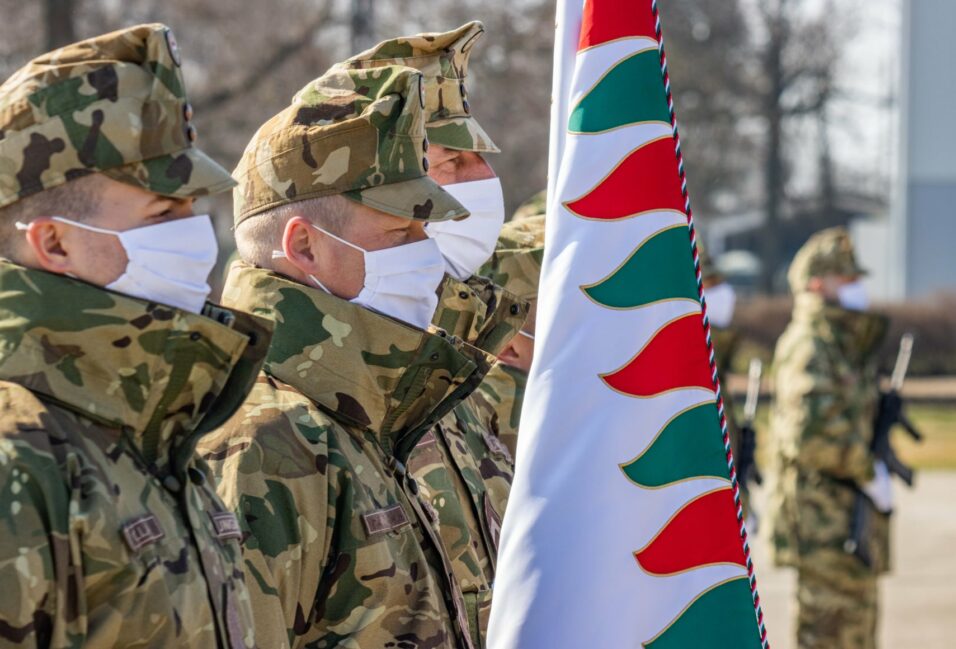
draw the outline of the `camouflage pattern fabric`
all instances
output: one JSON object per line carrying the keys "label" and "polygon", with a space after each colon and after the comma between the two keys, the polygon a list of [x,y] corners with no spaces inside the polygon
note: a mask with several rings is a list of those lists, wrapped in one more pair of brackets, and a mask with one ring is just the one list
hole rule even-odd
{"label": "camouflage pattern fabric", "polygon": [[[513,457],[483,423],[470,397],[422,438],[409,458],[408,467],[421,486],[423,495],[438,513],[441,538],[463,592],[473,641],[476,646],[484,646],[490,611],[500,530],[513,475]],[[459,337],[493,355],[501,351],[523,323],[529,306],[484,278],[474,277],[463,283],[447,276],[442,286],[439,305],[433,322],[451,335]]]}
{"label": "camouflage pattern fabric", "polygon": [[463,282],[446,275],[439,289],[439,302],[432,322],[437,327],[492,355],[500,353],[528,317],[530,306],[528,302],[484,277],[474,276]]}
{"label": "camouflage pattern fabric", "polygon": [[[238,513],[246,540],[243,548],[261,645],[272,647],[471,647],[465,602],[439,535],[437,516],[405,468],[408,455],[424,434],[476,387],[494,358],[454,337],[426,332],[239,261],[233,267],[223,295],[226,303],[269,317],[278,325],[263,375],[237,415],[200,447],[220,480],[221,497]],[[282,643],[268,644],[279,635]]]}
{"label": "camouflage pattern fabric", "polygon": [[803,291],[811,277],[822,277],[830,274],[847,277],[854,277],[867,274],[865,270],[858,264],[848,230],[843,227],[834,227],[817,232],[804,244],[795,256],[787,275],[791,289],[795,292]]}
{"label": "camouflage pattern fabric", "polygon": [[217,193],[236,185],[227,171],[194,146],[197,131],[191,122],[193,112],[188,102],[175,37],[166,25],[153,24],[136,26],[66,46],[33,59],[0,86],[0,208],[32,194],[97,171],[113,178],[165,196],[190,197]]}
{"label": "camouflage pattern fabric", "polygon": [[538,286],[543,258],[545,229],[545,214],[539,213],[512,219],[503,226],[494,252],[490,260],[478,270],[479,275],[488,277],[522,299],[536,300],[538,292]]}
{"label": "camouflage pattern fabric", "polygon": [[205,317],[122,296],[82,282],[0,261],[0,583],[0,647],[255,647],[250,599],[243,576],[237,520],[215,493],[208,469],[193,451],[198,438],[231,416],[251,386],[269,345],[269,326],[255,318],[208,305]]}
{"label": "camouflage pattern fabric", "polygon": [[797,602],[796,624],[797,630],[797,646],[801,649],[875,649],[877,645],[878,599],[878,583],[873,573],[861,573],[858,560],[854,556],[844,554],[843,556],[831,555],[826,562],[813,566],[805,566],[798,569],[796,598]]}
{"label": "camouflage pattern fabric", "polygon": [[297,92],[290,105],[261,126],[248,144],[234,173],[240,185],[234,190],[234,213],[236,225],[253,215],[287,203],[336,194],[396,216],[422,221],[439,221],[467,216],[468,211],[428,176],[422,73],[410,68],[394,65],[365,70],[334,68]]}
{"label": "camouflage pattern fabric", "polygon": [[[483,275],[532,304],[530,321],[534,320],[534,307],[537,295],[544,250],[546,194],[543,190],[520,206],[511,220],[502,227],[493,257],[478,271]],[[518,427],[528,375],[521,370],[498,363],[488,374],[472,400],[484,426],[507,448],[513,458],[516,453]]]}
{"label": "camouflage pattern fabric", "polygon": [[[734,328],[719,328],[712,325],[711,331],[719,380],[722,388],[722,395],[732,448],[736,454],[740,441],[740,426],[734,398],[728,389],[727,377],[736,356],[741,338],[740,333]],[[747,489],[741,489],[740,494],[745,515],[747,514],[749,505],[749,494]]]}
{"label": "camouflage pattern fabric", "polygon": [[499,362],[490,370],[472,398],[485,428],[507,448],[512,458],[516,457],[518,429],[528,375],[522,371]]}
{"label": "camouflage pattern fabric", "polygon": [[542,190],[532,196],[520,205],[512,216],[512,221],[520,221],[527,218],[546,214],[547,206],[547,190]]}
{"label": "camouflage pattern fabric", "polygon": [[793,319],[777,344],[773,369],[775,392],[771,415],[774,462],[770,476],[771,501],[768,510],[776,563],[798,568],[798,635],[801,647],[874,647],[876,576],[889,568],[889,520],[874,508],[870,550],[876,564],[870,569],[842,549],[850,531],[857,486],[872,479],[874,459],[869,450],[878,393],[874,355],[887,327],[886,319],[874,314],[849,311],[825,303],[819,295],[800,291],[795,297]]}
{"label": "camouflage pattern fabric", "polygon": [[484,26],[476,20],[451,31],[442,33],[426,33],[387,40],[337,65],[348,69],[367,69],[391,65],[407,66],[421,71],[424,76],[425,107],[428,137],[433,142],[449,148],[484,153],[496,153],[500,151],[472,114],[465,83],[470,55],[475,45],[484,33]]}

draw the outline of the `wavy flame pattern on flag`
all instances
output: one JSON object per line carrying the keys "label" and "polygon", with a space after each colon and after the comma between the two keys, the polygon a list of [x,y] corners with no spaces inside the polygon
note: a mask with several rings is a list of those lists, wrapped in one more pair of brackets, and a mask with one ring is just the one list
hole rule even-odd
{"label": "wavy flame pattern on flag", "polygon": [[[685,504],[635,557],[642,570],[661,577],[720,563],[746,566],[731,487],[705,494]],[[580,218],[617,219],[666,210],[684,211],[684,199],[673,137],[643,142],[585,195],[564,205]],[[671,390],[694,388],[714,389],[708,351],[700,314],[691,314],[663,324],[644,348],[621,368],[601,376],[611,389],[634,397],[649,398]],[[611,309],[637,308],[662,299],[699,299],[691,258],[687,228],[669,228],[656,233],[611,275],[583,289],[594,302]],[[658,47],[625,58],[606,71],[572,111],[567,129],[571,133],[596,134],[634,123],[670,120],[661,73]],[[642,471],[669,470],[680,476],[671,476],[670,482],[711,476],[726,479],[726,461],[723,457],[718,412],[713,401],[681,414],[664,429],[644,458],[621,467],[626,477],[639,486]],[[647,36],[647,23],[632,19],[636,12],[625,4],[588,0],[585,5],[581,45],[591,48],[612,40]],[[670,646],[668,638],[682,636],[681,625],[691,625],[694,617],[714,617],[716,612],[703,609],[724,607],[731,594],[752,605],[749,589],[725,587],[700,597],[657,638],[644,645],[650,647]],[[738,633],[713,647],[759,646],[753,624],[739,626]],[[687,457],[690,448],[710,457],[705,465]],[[692,643],[680,646],[702,646],[695,633]],[[744,620],[754,613],[749,605]]]}
{"label": "wavy flame pattern on flag", "polygon": [[[539,296],[536,353],[522,417],[516,477],[503,532],[489,644],[502,649],[530,646],[732,649],[769,649],[745,532],[710,340],[689,203],[655,0],[559,0],[546,250]],[[574,51],[561,55],[571,38]],[[576,612],[573,616],[554,615],[561,610]]]}

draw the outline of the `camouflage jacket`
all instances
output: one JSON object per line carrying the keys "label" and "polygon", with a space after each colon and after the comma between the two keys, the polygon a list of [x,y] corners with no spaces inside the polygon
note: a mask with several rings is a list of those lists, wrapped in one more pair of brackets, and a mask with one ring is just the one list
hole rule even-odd
{"label": "camouflage jacket", "polygon": [[[886,333],[887,322],[882,316],[850,311],[824,304],[818,296],[806,293],[797,295],[792,321],[777,344],[773,368],[775,391],[770,418],[774,457],[769,511],[776,559],[779,564],[799,566],[804,562],[826,562],[828,556],[843,552],[843,544],[849,535],[856,491],[854,487],[872,479],[874,459],[869,451],[878,393],[875,352]],[[880,516],[872,540],[874,555],[883,569],[889,556],[886,517]]]}
{"label": "camouflage jacket", "polygon": [[207,467],[195,454],[196,439],[231,416],[251,387],[269,344],[269,326],[252,317],[207,305],[205,317],[122,296],[82,282],[0,261],[0,584],[0,647],[254,647],[249,594],[243,580],[237,520],[216,495]]}
{"label": "camouflage jacket", "polygon": [[518,429],[528,376],[521,370],[499,363],[487,374],[472,399],[486,428],[505,445],[512,457],[516,457]]}
{"label": "camouflage jacket", "polygon": [[447,334],[425,332],[261,269],[238,263],[232,267],[224,293],[225,302],[274,319],[277,327],[263,375],[237,415],[200,447],[219,477],[222,498],[237,511],[246,538],[244,552],[260,644],[271,647],[471,647],[464,602],[437,530],[437,517],[405,468],[407,457],[423,435],[476,386],[493,358]]}
{"label": "camouflage jacket", "polygon": [[[491,603],[491,594],[500,528],[513,476],[513,463],[510,453],[484,425],[469,397],[424,436],[409,457],[408,468],[421,485],[423,494],[438,513],[441,537],[464,595],[472,640],[477,647],[484,646]],[[486,279],[473,276],[465,284],[447,276],[440,294],[440,301],[433,322],[448,334],[462,339],[493,355],[498,353],[518,330],[526,318],[528,305]]]}

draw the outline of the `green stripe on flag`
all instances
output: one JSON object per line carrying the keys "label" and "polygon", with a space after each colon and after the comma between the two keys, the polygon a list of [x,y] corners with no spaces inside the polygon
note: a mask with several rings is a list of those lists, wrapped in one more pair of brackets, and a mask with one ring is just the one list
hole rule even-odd
{"label": "green stripe on flag", "polygon": [[696,649],[761,649],[762,645],[755,619],[754,603],[747,578],[741,577],[720,584],[703,593],[661,633],[653,639],[643,644],[646,649],[686,649],[692,647]]}
{"label": "green stripe on flag", "polygon": [[729,479],[726,460],[720,441],[722,437],[715,403],[710,401],[681,412],[669,421],[647,449],[630,463],[622,465],[621,469],[630,480],[644,488],[657,488],[683,480],[695,478],[710,478]]}
{"label": "green stripe on flag", "polygon": [[691,259],[687,227],[683,224],[662,230],[643,242],[637,250],[618,268],[607,277],[594,284],[582,286],[582,290],[595,302],[613,309],[633,309],[663,300],[680,299],[699,301],[699,294]]}
{"label": "green stripe on flag", "polygon": [[620,62],[602,77],[574,108],[569,118],[568,129],[571,133],[600,133],[631,124],[646,122],[659,122],[670,123],[670,116],[662,79],[659,52],[655,49],[640,52]]}

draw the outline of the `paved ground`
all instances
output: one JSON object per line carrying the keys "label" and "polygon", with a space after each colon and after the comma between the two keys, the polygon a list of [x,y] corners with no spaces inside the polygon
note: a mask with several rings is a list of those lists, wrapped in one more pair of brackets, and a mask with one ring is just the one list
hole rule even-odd
{"label": "paved ground", "polygon": [[[920,474],[914,490],[897,489],[898,505],[894,533],[894,553],[895,571],[881,581],[881,649],[953,649],[956,645],[956,472],[925,472]],[[792,641],[791,596],[794,585],[794,575],[789,571],[773,569],[767,558],[765,529],[754,544],[754,560],[757,567],[758,584],[766,615],[770,642],[773,649],[795,649]]]}

